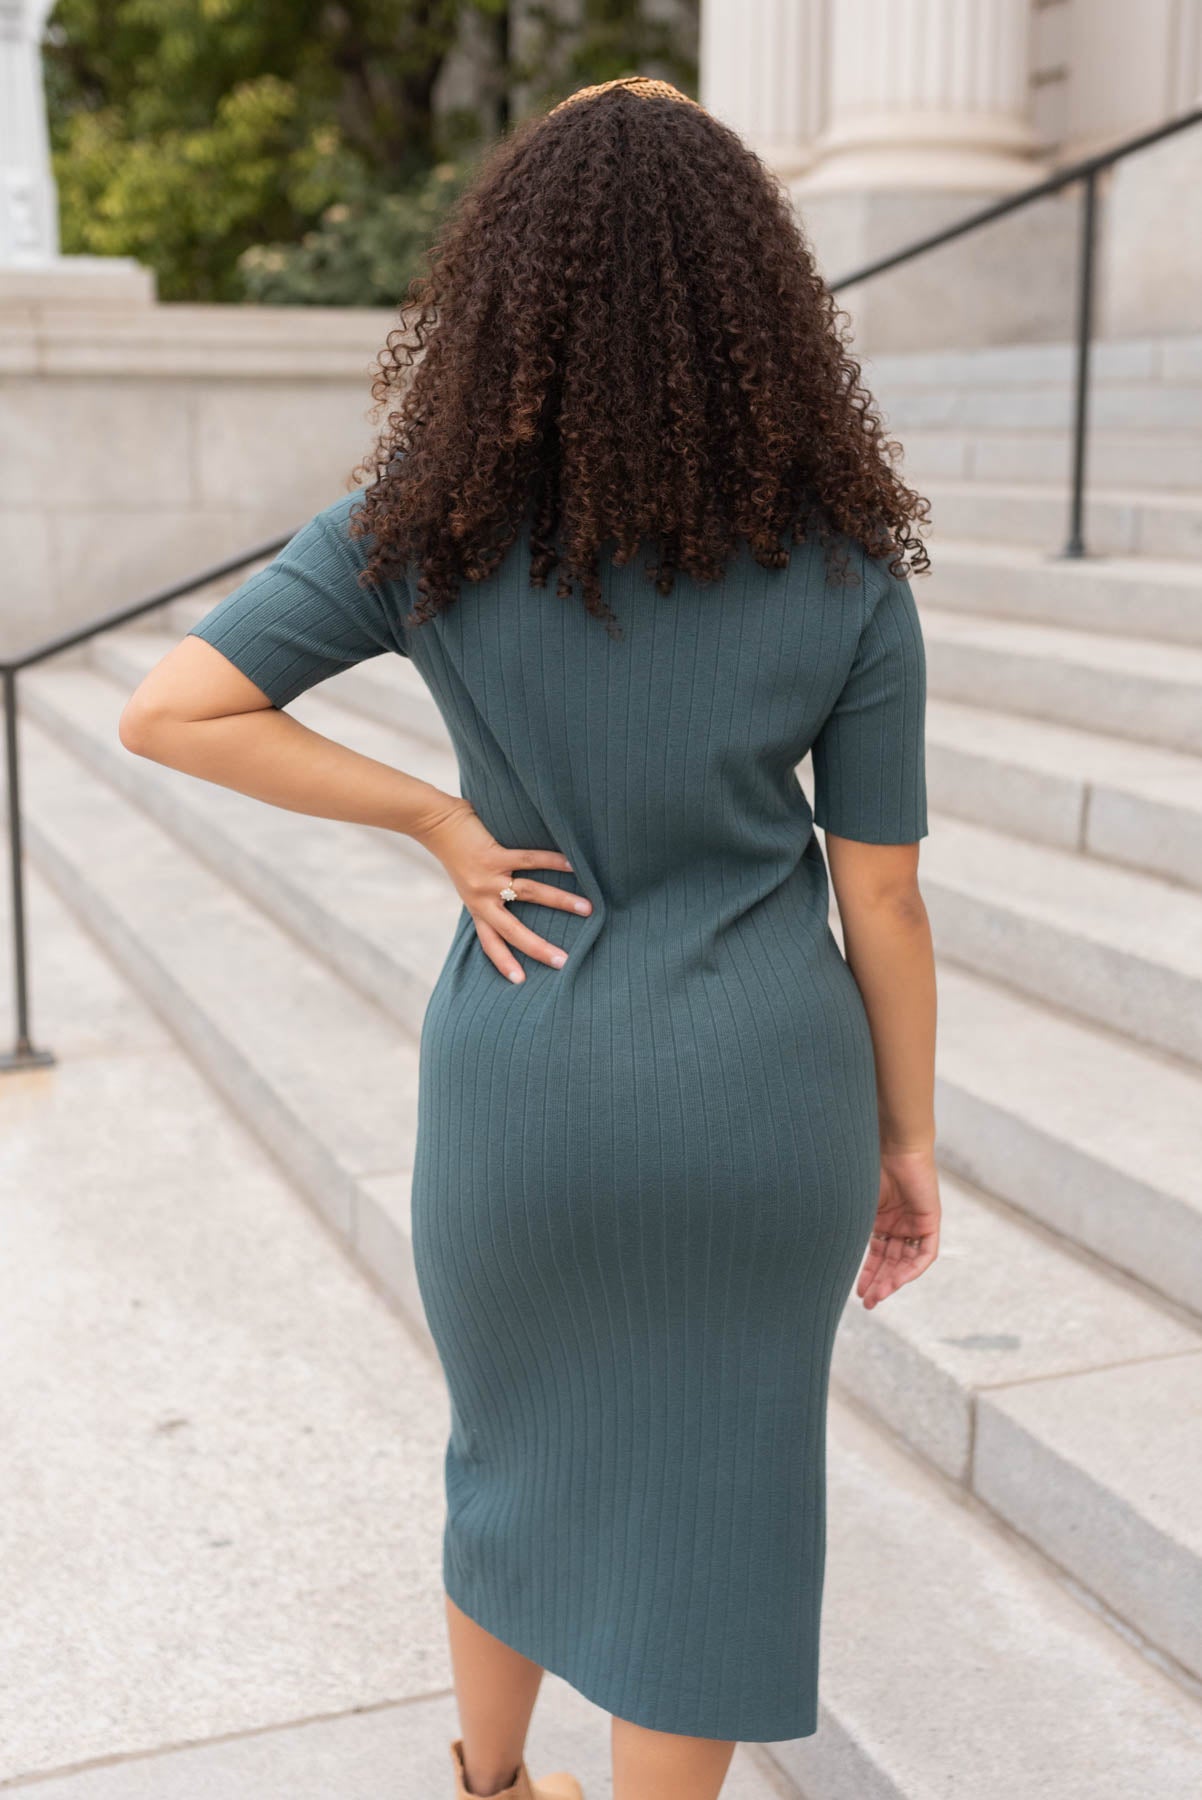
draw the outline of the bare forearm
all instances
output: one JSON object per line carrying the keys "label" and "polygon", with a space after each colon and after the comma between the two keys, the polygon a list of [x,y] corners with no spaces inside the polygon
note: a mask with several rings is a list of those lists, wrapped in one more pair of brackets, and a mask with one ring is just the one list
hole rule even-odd
{"label": "bare forearm", "polygon": [[216,718],[184,721],[165,717],[144,723],[126,738],[128,748],[190,775],[240,791],[269,804],[315,816],[379,827],[421,837],[458,802],[456,797],[421,779],[355,751],[309,728],[282,709],[261,708]]}
{"label": "bare forearm", "polygon": [[887,903],[852,909],[842,920],[845,955],[863,997],[873,1039],[882,1151],[925,1149],[934,1143],[934,1069],[937,1000],[933,946],[927,913],[920,899],[897,905]]}

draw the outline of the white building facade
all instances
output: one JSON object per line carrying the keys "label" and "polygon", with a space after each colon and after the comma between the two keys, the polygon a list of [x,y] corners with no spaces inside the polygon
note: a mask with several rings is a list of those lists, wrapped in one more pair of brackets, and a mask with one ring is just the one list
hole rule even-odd
{"label": "white building facade", "polygon": [[1041,164],[1069,161],[1185,111],[1202,96],[1202,0],[966,0],[703,0],[701,16],[701,97],[784,175],[802,179],[802,192],[861,186],[912,187],[931,185],[963,191],[999,191],[1034,180]]}
{"label": "white building facade", "polygon": [[[1056,168],[1190,110],[1202,97],[1202,0],[916,0],[701,0],[701,100],[748,140],[790,186],[828,276],[836,277]],[[859,328],[877,346],[918,345],[928,341],[988,342],[1059,335],[1075,252],[1076,203],[1068,197],[1039,206],[933,259],[928,269],[890,277],[853,297]],[[1114,331],[1202,328],[1202,231],[1196,197],[1202,183],[1201,128],[1123,164],[1105,184],[1103,320]],[[945,304],[932,308],[936,283]]]}

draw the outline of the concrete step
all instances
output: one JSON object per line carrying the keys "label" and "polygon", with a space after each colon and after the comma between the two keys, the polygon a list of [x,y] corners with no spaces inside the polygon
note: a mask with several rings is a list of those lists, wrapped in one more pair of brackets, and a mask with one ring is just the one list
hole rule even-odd
{"label": "concrete step", "polygon": [[420,1333],[425,1327],[412,1262],[408,1217],[411,1152],[416,1122],[418,1055],[413,1038],[147,815],[26,715],[23,785],[27,803],[26,840],[31,858],[192,1056],[195,1062],[356,1258],[396,1300]]}
{"label": "concrete step", "polygon": [[[442,964],[459,909],[441,867],[411,838],[264,806],[248,797],[131,755],[118,741],[117,719],[132,682],[118,683],[90,668],[29,671],[23,695],[25,713],[137,804],[212,869],[296,937],[314,947],[349,984],[382,1007],[409,1033],[418,1034],[428,995],[431,971]],[[455,792],[455,770],[445,752],[432,752],[423,740],[390,733],[315,695],[305,695],[290,709],[300,721],[382,761],[403,759],[404,768]]]}
{"label": "concrete step", "polygon": [[1123,637],[951,611],[928,603],[921,588],[918,595],[926,649],[929,693],[936,698],[1005,711],[1197,755],[1202,754],[1202,648],[1158,641],[1148,637]]}
{"label": "concrete step", "polygon": [[915,590],[920,605],[970,616],[982,615],[1074,629],[1086,634],[1111,634],[1202,647],[1202,584],[1196,564],[1164,558],[1128,557],[1064,559],[1045,550],[1019,544],[947,539],[933,542],[931,573],[916,579]]}
{"label": "concrete step", "polygon": [[[0,1694],[0,1790],[232,1800],[281,1800],[295,1791],[269,1758],[243,1763],[244,1784],[173,1786],[155,1750],[261,1732],[284,1721],[415,1704],[450,1687],[439,1577],[442,1463],[449,1413],[438,1368],[331,1244],[329,1235],[97,943],[33,868],[28,884],[35,1032],[59,1057],[53,1068],[0,1076],[0,1307],[2,1311],[0,1549],[5,1569]],[[0,1020],[10,1023],[10,959],[0,959]],[[347,1800],[330,1762],[321,1800]],[[0,932],[7,943],[7,884],[0,881]],[[430,1723],[417,1738],[442,1749]]]}
{"label": "concrete step", "polygon": [[[1027,387],[1046,384],[1069,386],[1075,375],[1075,346],[1067,340],[1058,343],[1005,345],[937,351],[894,352],[867,359],[864,373],[873,391],[900,388]],[[1183,385],[1202,382],[1202,338],[1196,334],[1139,339],[1097,340],[1091,352],[1091,380],[1100,387],[1135,383]]]}
{"label": "concrete step", "polygon": [[923,846],[923,888],[939,956],[999,980],[1046,1003],[1195,1064],[1202,1063],[1202,896],[1156,878],[938,815]]}
{"label": "concrete step", "polygon": [[[1059,553],[1067,535],[1069,496],[1064,484],[968,481],[939,478],[922,482],[922,491],[931,503],[931,515],[940,546],[943,538],[1034,546],[1046,554]],[[1133,489],[1092,488],[1086,498],[1085,540],[1091,557],[1140,555],[1196,561],[1202,558],[1202,494]]]}
{"label": "concrete step", "polygon": [[942,1166],[1178,1304],[1202,1316],[1202,1077],[1194,1069],[1061,1012],[994,980],[943,961],[940,966],[936,1113]]}
{"label": "concrete step", "polygon": [[924,1800],[969,1794],[980,1800],[1135,1800],[1194,1791],[1202,1777],[1202,1717],[1195,1703],[1096,1618],[1020,1544],[1005,1541],[975,1507],[958,1504],[939,1482],[834,1398],[830,1424],[828,1564],[824,1596],[823,1715],[819,1733],[773,1749],[804,1795],[825,1800]]}
{"label": "concrete step", "polygon": [[[1068,434],[1073,416],[1073,393],[1069,382],[1003,381],[989,384],[948,381],[930,385],[878,381],[873,390],[890,433],[904,437],[912,430],[953,429],[1021,431],[1033,435],[1043,432]],[[1196,383],[1147,380],[1098,382],[1091,390],[1089,412],[1091,428],[1105,432],[1198,436],[1202,392]]]}
{"label": "concrete step", "polygon": [[[1009,430],[949,426],[905,429],[903,439],[907,477],[921,486],[924,481],[948,478],[986,482],[1048,482],[1058,487],[1066,487],[1072,460],[1069,434],[1062,430],[1028,432],[1020,426]],[[1101,430],[1096,423],[1089,436],[1087,471],[1090,486],[1196,492],[1202,488],[1202,442],[1197,435]]]}
{"label": "concrete step", "polygon": [[973,1487],[988,1506],[1039,1546],[1114,1611],[1195,1676],[1202,1672],[1202,1514],[1196,1500],[1202,1485],[1202,1353],[1126,1363],[999,1390],[981,1397],[973,1466]]}
{"label": "concrete step", "polygon": [[[972,1191],[953,1175],[941,1179],[945,1215],[939,1256],[930,1271],[869,1312],[853,1297],[844,1313],[835,1354],[835,1369],[844,1387],[952,1480],[970,1485],[979,1398],[1012,1386],[1151,1359],[1202,1354],[1202,1329],[1047,1234],[1032,1230],[1024,1217]],[[1178,1421],[1179,1448],[1197,1432],[1202,1459],[1202,1419]]]}
{"label": "concrete step", "polygon": [[1202,1333],[1140,1292],[1033,1231],[1015,1215],[970,1193],[955,1178],[944,1181],[945,1212],[940,1255],[929,1273],[869,1313],[852,1297],[836,1340],[834,1371],[843,1388],[945,1475],[960,1482],[1139,1631],[1153,1647],[1202,1679],[1202,1526],[1191,1498],[1202,1483]]}
{"label": "concrete step", "polygon": [[[167,1745],[156,1753],[40,1778],[34,1800],[443,1800],[454,1779],[447,1745],[461,1732],[457,1702],[448,1678],[441,1690],[413,1698],[389,1699],[335,1712],[301,1714],[293,1721],[270,1720],[240,1735],[215,1735]],[[612,1800],[609,1716],[550,1670],[543,1675],[526,1749],[527,1766],[536,1774],[565,1767],[577,1774],[588,1800]],[[763,1744],[738,1745],[722,1790],[722,1800],[804,1800]],[[423,1651],[434,1637],[416,1643],[413,1615],[400,1619],[401,1641]],[[230,1659],[226,1678],[236,1679],[242,1668]],[[386,1428],[397,1431],[395,1409],[387,1417]],[[406,1403],[398,1428],[406,1430],[409,1409]]]}
{"label": "concrete step", "polygon": [[1064,849],[1086,853],[1202,889],[1202,758],[961,702],[931,698],[927,708],[927,771],[930,802],[938,811]]}

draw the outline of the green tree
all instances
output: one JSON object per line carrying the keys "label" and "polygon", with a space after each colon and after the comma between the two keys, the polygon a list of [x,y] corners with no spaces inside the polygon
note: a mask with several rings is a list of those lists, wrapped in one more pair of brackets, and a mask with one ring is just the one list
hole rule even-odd
{"label": "green tree", "polygon": [[237,299],[245,289],[237,258],[253,244],[300,239],[336,199],[348,173],[385,191],[423,176],[445,149],[433,111],[433,89],[471,0],[126,0],[59,0],[48,34],[45,59],[64,248],[72,251],[133,254],[155,267],[164,298]]}
{"label": "green tree", "polygon": [[655,73],[694,93],[696,85],[699,0],[682,0],[674,16],[649,16],[640,0],[580,0],[573,14],[567,14],[555,0],[533,0],[524,13],[535,38],[523,72],[540,104],[549,103],[581,85],[601,82],[629,72]]}
{"label": "green tree", "polygon": [[[554,6],[526,7],[535,30],[517,33],[508,0],[59,0],[49,27],[44,58],[65,251],[133,255],[155,269],[162,298],[388,304],[399,298],[444,207],[459,189],[489,131],[510,123],[510,97],[519,86],[538,106],[585,82],[651,64],[688,86],[696,19],[683,30],[644,20],[639,0],[582,0],[574,24],[560,19]],[[468,20],[492,57],[481,78],[481,108],[440,117],[435,104],[435,85]],[[512,45],[518,36],[529,47],[519,67]]]}

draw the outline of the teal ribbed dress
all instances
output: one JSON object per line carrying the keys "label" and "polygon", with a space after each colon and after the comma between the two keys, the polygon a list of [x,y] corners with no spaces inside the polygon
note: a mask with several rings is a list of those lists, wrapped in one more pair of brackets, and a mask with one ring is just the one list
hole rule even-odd
{"label": "teal ribbed dress", "polygon": [[[517,952],[528,979],[514,985],[486,958],[464,907],[422,1023],[411,1233],[421,1293],[451,1394],[442,1578],[451,1597],[472,1619],[615,1715],[658,1730],[742,1741],[789,1740],[815,1731],[826,1528],[825,1440],[832,1339],[867,1245],[878,1201],[879,1145],[873,1049],[862,997],[828,924],[828,875],[815,824],[864,842],[913,842],[926,834],[924,645],[910,586],[851,546],[851,582],[830,581],[820,546],[794,546],[787,570],[765,571],[742,545],[721,582],[704,587],[683,574],[662,598],[635,565],[603,568],[604,592],[624,632],[615,640],[579,601],[530,587],[524,533],[495,572],[427,625],[405,625],[414,585],[359,586],[364,545],[346,534],[353,494],[320,512],[274,562],[221,601],[194,627],[281,706],[334,672],[382,652],[409,655],[442,711],[458,757],[463,792],[501,844],[561,850],[575,868],[536,876],[590,896],[588,918],[517,901],[514,914],[570,954],[562,971]],[[814,814],[794,770],[813,749]]]}

